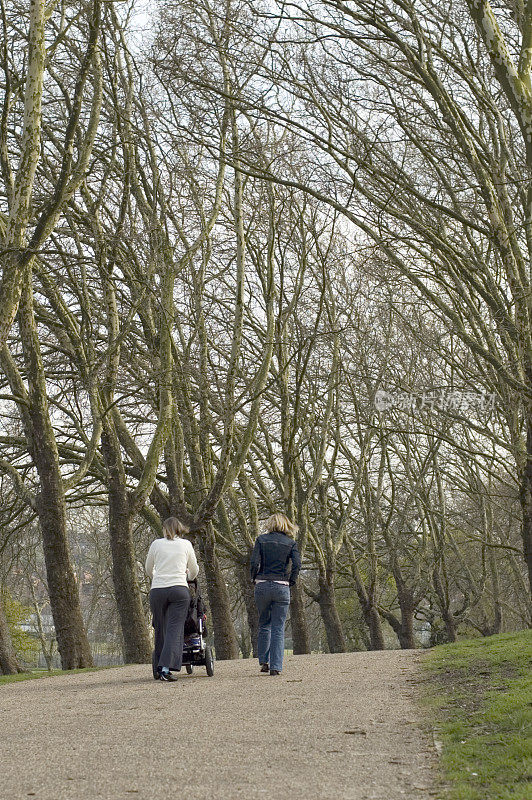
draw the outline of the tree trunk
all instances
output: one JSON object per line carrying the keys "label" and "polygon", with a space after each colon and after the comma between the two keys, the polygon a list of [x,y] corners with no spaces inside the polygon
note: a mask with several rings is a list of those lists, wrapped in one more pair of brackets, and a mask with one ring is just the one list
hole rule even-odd
{"label": "tree trunk", "polygon": [[55,640],[53,637],[49,645],[45,636],[42,615],[42,610],[38,602],[34,586],[31,577],[28,581],[29,589],[32,596],[34,610],[35,610],[36,623],[39,640],[41,644],[41,651],[46,662],[48,671],[52,670],[53,650]]}
{"label": "tree trunk", "polygon": [[15,674],[23,671],[18,662],[13,646],[9,627],[0,596],[0,670],[4,675]]}
{"label": "tree trunk", "polygon": [[375,586],[371,587],[367,590],[357,565],[354,553],[352,546],[348,544],[347,549],[350,559],[351,570],[355,585],[355,589],[359,600],[365,623],[368,627],[370,638],[370,650],[385,650],[384,636],[382,629],[381,618],[375,600]]}
{"label": "tree trunk", "polygon": [[250,578],[248,564],[237,565],[237,573],[241,588],[242,594],[246,609],[247,619],[250,635],[252,647],[252,657],[257,658],[257,646],[258,630],[259,626],[258,621],[258,613],[255,602],[253,584]]}
{"label": "tree trunk", "polygon": [[398,638],[401,649],[416,649],[416,644],[414,634],[414,605],[412,595],[409,590],[404,589],[399,592],[399,604],[401,612],[401,620],[393,613],[381,607],[378,609],[380,614],[392,627]]}
{"label": "tree trunk", "polygon": [[441,580],[439,572],[439,566],[435,565],[432,575],[433,579],[433,583],[439,603],[441,616],[445,626],[448,642],[452,642],[456,641],[456,628],[453,615],[450,610],[449,606]]}
{"label": "tree trunk", "polygon": [[401,624],[397,632],[398,637],[401,649],[416,649],[416,644],[414,634],[414,607],[410,592],[407,591],[399,593],[398,599],[401,612]]}
{"label": "tree trunk", "polygon": [[58,461],[54,456],[58,453],[46,437],[46,426],[39,427],[39,414],[32,405],[30,409],[33,425],[34,459],[40,481],[40,491],[36,498],[45,560],[48,591],[59,652],[63,669],[72,669],[89,667],[93,665],[90,647],[85,629],[80,605],[79,592],[71,560],[66,529],[66,511],[62,479]]}
{"label": "tree trunk", "polygon": [[112,574],[115,598],[119,615],[123,640],[123,654],[125,663],[151,663],[152,646],[150,640],[138,582],[137,565],[131,533],[131,514],[118,440],[113,430],[108,425],[102,436],[102,450],[107,469],[109,494],[109,530],[112,560]]}
{"label": "tree trunk", "polygon": [[252,644],[249,632],[244,629],[238,638],[239,642],[239,648],[243,659],[249,659],[252,655]]}
{"label": "tree trunk", "polygon": [[216,553],[213,533],[209,524],[207,532],[201,537],[201,549],[207,585],[207,589],[214,633],[214,640],[217,660],[230,660],[238,658],[239,649],[231,613],[230,602],[225,580]]}
{"label": "tree trunk", "polygon": [[84,625],[81,611],[78,588],[71,562],[66,532],[66,517],[63,493],[60,484],[61,476],[53,469],[45,476],[42,463],[37,468],[41,479],[40,484],[41,491],[37,499],[39,519],[42,535],[47,577],[47,584],[58,647],[63,670],[89,667],[93,665],[90,647]]}
{"label": "tree trunk", "polygon": [[329,652],[332,653],[340,653],[346,651],[346,644],[345,637],[336,606],[335,599],[335,593],[333,579],[331,575],[327,576],[323,574],[319,578],[319,604],[322,620],[325,628]]}
{"label": "tree trunk", "polygon": [[486,532],[486,536],[488,544],[487,550],[487,554],[492,590],[493,614],[492,634],[497,634],[501,632],[503,621],[502,604],[501,604],[499,576],[497,562],[493,545],[493,509],[491,505],[488,505],[486,519],[487,519]]}
{"label": "tree trunk", "polygon": [[449,611],[448,607],[444,607],[442,610],[442,617],[445,627],[447,635],[447,642],[456,642],[456,628],[453,615]]}
{"label": "tree trunk", "polygon": [[[529,411],[527,421],[527,459],[522,473],[520,485],[520,501],[522,512],[522,526],[521,526],[523,545],[523,552],[528,571],[529,589],[532,595],[532,411]],[[528,623],[532,626],[532,620]]]}
{"label": "tree trunk", "polygon": [[39,478],[39,492],[36,498],[36,506],[42,535],[49,597],[63,670],[92,666],[92,658],[81,612],[78,589],[70,556],[66,527],[66,505],[57,445],[49,413],[46,382],[33,310],[31,274],[25,277],[19,308],[19,325],[28,380],[28,392],[29,408],[23,417],[29,447]]}
{"label": "tree trunk", "polygon": [[502,607],[500,597],[500,588],[496,560],[492,548],[489,548],[490,551],[488,555],[492,578],[493,604],[493,616],[492,635],[499,634],[502,628],[503,618]]}
{"label": "tree trunk", "polygon": [[299,580],[295,585],[291,587],[291,595],[290,616],[293,647],[293,651],[294,655],[310,653],[310,641],[304,606],[303,595]]}
{"label": "tree trunk", "polygon": [[363,614],[370,633],[370,650],[385,650],[384,634],[383,633],[381,619],[376,606],[371,604],[364,608],[363,606]]}

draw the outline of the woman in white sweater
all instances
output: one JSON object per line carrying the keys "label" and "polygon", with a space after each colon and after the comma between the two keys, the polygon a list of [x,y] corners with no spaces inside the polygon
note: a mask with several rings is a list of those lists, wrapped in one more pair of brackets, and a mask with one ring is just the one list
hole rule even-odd
{"label": "woman in white sweater", "polygon": [[156,680],[169,681],[177,680],[169,670],[180,671],[182,663],[184,628],[190,601],[190,593],[187,582],[195,579],[199,571],[197,560],[192,544],[181,536],[188,531],[176,517],[169,517],[163,524],[163,538],[153,541],[149,549],[146,561],[146,572],[151,579],[150,604],[155,632],[155,646],[152,659],[153,675]]}

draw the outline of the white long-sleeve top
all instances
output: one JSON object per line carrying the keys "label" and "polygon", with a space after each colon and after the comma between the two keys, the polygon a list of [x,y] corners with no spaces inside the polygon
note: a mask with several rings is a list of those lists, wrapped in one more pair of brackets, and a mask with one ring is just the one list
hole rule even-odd
{"label": "white long-sleeve top", "polygon": [[187,578],[192,581],[197,577],[199,569],[193,546],[187,539],[177,538],[171,540],[164,538],[158,538],[151,543],[148,553],[145,566],[146,572],[152,581],[151,588],[162,588],[179,585],[187,586]]}

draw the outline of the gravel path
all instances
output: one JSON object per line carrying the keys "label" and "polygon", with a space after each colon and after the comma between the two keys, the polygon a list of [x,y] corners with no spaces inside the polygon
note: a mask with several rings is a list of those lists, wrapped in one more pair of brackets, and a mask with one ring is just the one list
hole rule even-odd
{"label": "gravel path", "polygon": [[415,703],[421,655],[418,650],[288,657],[281,677],[258,674],[256,659],[217,663],[214,678],[208,678],[203,667],[171,684],[154,682],[146,665],[3,685],[0,689],[0,799],[9,800],[34,797],[38,800],[106,800],[182,798],[304,800],[429,800],[440,797],[435,788],[435,753],[418,725],[421,714]]}

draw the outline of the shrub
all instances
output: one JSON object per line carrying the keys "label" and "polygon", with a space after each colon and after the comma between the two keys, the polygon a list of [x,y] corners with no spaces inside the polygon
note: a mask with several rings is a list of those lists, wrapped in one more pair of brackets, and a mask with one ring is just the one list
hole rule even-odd
{"label": "shrub", "polygon": [[28,663],[35,663],[40,649],[39,642],[22,628],[21,625],[29,621],[33,613],[31,608],[25,606],[12,597],[10,593],[4,590],[0,593],[0,600],[3,606],[10,631],[14,648],[17,656],[22,661]]}

